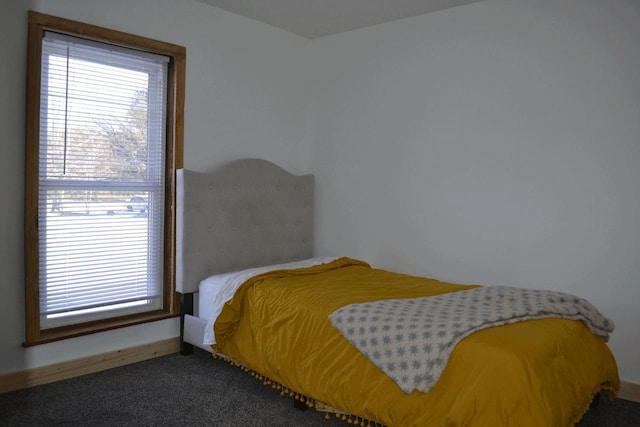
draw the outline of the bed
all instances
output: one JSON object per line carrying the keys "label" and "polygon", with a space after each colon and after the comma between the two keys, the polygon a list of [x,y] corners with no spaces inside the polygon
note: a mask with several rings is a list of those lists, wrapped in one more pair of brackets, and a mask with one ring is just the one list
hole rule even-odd
{"label": "bed", "polygon": [[[431,350],[429,343],[418,346],[404,345],[402,339],[418,335],[431,336],[423,320],[403,323],[408,316],[391,317],[442,299],[447,304],[460,307],[457,314],[471,312],[484,304],[488,313],[495,312],[484,292],[492,292],[510,300],[520,290],[461,285],[376,269],[361,260],[344,257],[313,257],[314,176],[294,175],[264,159],[240,159],[206,174],[179,169],[177,179],[177,218],[176,287],[181,296],[181,351],[187,355],[195,345],[249,372],[298,402],[358,425],[408,426],[412,425],[457,426],[467,425],[566,426],[576,424],[600,392],[614,397],[619,385],[616,363],[606,343],[607,332],[613,329],[607,318],[598,318],[605,330],[599,336],[588,323],[566,316],[545,316],[511,322],[500,314],[501,325],[457,334],[453,345],[439,345],[441,352],[429,362],[431,375],[393,375],[397,372],[421,372],[420,350]],[[382,351],[367,348],[368,343],[384,350],[386,335],[397,337],[401,345]],[[359,341],[348,335],[357,331],[383,333]],[[436,309],[418,309],[425,316],[432,316]],[[459,298],[472,300],[471,305],[463,309]],[[389,317],[374,315],[385,311]]]}

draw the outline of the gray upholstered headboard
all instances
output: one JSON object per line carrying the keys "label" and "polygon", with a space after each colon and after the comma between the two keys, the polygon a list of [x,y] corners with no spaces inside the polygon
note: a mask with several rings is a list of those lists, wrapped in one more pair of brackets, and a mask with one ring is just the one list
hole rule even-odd
{"label": "gray upholstered headboard", "polygon": [[295,176],[269,161],[258,159],[241,159],[229,163],[210,173],[201,173],[183,169],[177,170],[176,259],[176,290],[181,293],[197,292],[200,281],[211,275],[255,267],[304,259],[312,257],[314,200],[314,175]]}

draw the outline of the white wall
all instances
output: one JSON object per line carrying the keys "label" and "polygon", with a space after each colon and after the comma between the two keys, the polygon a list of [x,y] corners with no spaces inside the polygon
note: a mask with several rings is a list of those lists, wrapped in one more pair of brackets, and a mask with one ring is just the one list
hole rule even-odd
{"label": "white wall", "polygon": [[187,49],[185,124],[185,167],[197,170],[207,170],[233,159],[246,156],[268,158],[299,174],[307,171],[308,150],[304,140],[308,129],[305,79],[298,53],[308,44],[308,40],[257,22],[237,16],[192,0],[3,0],[0,10],[2,57],[0,64],[0,151],[0,173],[2,178],[0,212],[0,258],[2,277],[0,284],[0,373],[16,371],[153,342],[179,335],[177,318],[24,349],[24,289],[23,256],[24,126],[27,17],[28,9],[182,45]]}
{"label": "white wall", "polygon": [[316,118],[310,168],[318,178],[317,251],[360,257],[380,267],[465,283],[500,284],[561,290],[578,294],[590,300],[618,325],[610,341],[624,380],[640,382],[640,182],[640,3],[636,1],[491,0],[316,40],[307,52],[311,66],[317,72],[315,97]]}

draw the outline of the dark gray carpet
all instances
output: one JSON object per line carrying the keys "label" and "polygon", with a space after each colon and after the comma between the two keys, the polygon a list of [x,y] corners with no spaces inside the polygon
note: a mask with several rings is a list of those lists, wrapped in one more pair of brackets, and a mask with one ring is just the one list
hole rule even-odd
{"label": "dark gray carpet", "polygon": [[[191,356],[170,355],[81,377],[8,393],[0,394],[0,426],[9,426],[303,426],[346,427],[351,425],[333,418],[327,422],[322,414],[311,409],[303,412],[293,408],[293,398],[282,398],[279,393],[247,374],[219,360],[211,360],[211,355],[198,350]],[[618,399],[612,402],[604,398],[597,407],[589,411],[577,426],[582,427],[611,427],[640,426],[640,404]]]}

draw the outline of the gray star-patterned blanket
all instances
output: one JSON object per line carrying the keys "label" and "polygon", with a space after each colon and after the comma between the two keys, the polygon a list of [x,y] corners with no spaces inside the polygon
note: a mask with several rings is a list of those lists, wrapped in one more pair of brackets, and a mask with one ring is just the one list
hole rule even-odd
{"label": "gray star-patterned blanket", "polygon": [[556,317],[583,321],[593,333],[607,340],[614,327],[612,321],[606,318],[588,301],[566,293],[499,286],[491,286],[422,298],[385,300],[345,306],[332,313],[329,318],[342,335],[378,367],[396,382],[405,393],[409,394],[414,390],[428,392],[434,386],[444,369],[450,355],[457,343],[470,334],[485,328],[533,319]]}

